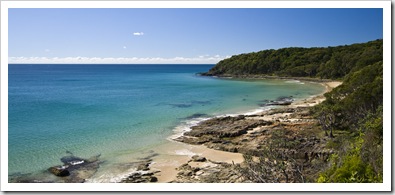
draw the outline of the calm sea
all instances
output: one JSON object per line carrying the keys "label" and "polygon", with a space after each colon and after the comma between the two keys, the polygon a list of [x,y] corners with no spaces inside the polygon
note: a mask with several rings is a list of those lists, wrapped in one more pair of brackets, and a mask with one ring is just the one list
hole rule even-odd
{"label": "calm sea", "polygon": [[189,121],[226,114],[233,114],[249,112],[259,109],[259,105],[264,100],[272,100],[282,96],[292,96],[297,99],[301,99],[323,92],[323,86],[313,83],[305,83],[296,81],[272,80],[253,81],[222,79],[198,76],[196,73],[208,71],[213,65],[14,65],[10,64],[9,69],[9,87],[8,91],[9,109],[8,113],[9,119],[8,139],[9,143],[8,155],[9,159],[8,166],[9,174],[20,173],[29,173],[44,170],[51,166],[62,164],[59,159],[69,151],[78,156],[86,158],[99,154],[103,160],[110,164],[118,156],[127,154],[132,155],[139,150],[152,148],[167,142],[169,137],[175,133],[174,129],[182,124],[188,124]]}

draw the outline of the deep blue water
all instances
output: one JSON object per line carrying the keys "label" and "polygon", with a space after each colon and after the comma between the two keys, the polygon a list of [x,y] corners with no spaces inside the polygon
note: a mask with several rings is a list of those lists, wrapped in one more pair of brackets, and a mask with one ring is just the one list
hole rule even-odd
{"label": "deep blue water", "polygon": [[9,109],[8,113],[9,119],[8,139],[9,143],[8,158],[9,174],[20,172],[25,173],[43,170],[51,166],[60,164],[59,158],[65,155],[65,151],[71,151],[78,156],[85,157],[101,154],[104,159],[123,154],[130,154],[142,148],[149,148],[165,142],[167,138],[173,134],[173,129],[181,123],[193,119],[193,116],[214,116],[229,113],[238,113],[250,111],[259,108],[258,104],[264,99],[275,99],[281,96],[292,96],[296,98],[305,98],[322,92],[324,88],[319,84],[277,80],[267,80],[255,81],[220,79],[199,76],[195,73],[208,71],[213,65],[9,65],[9,87],[8,91]]}

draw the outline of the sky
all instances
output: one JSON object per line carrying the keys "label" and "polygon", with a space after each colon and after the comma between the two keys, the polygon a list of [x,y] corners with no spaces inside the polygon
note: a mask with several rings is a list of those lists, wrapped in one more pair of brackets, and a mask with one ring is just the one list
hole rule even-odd
{"label": "sky", "polygon": [[294,8],[251,8],[245,9],[237,8],[231,9],[219,8],[200,9],[194,8],[171,9],[161,8],[154,9],[142,8],[122,8],[106,9],[72,8],[68,9],[54,8],[43,9],[35,8],[10,8],[8,16],[9,63],[103,63],[107,64],[116,63],[154,64],[161,63],[170,64],[174,63],[189,64],[214,64],[223,59],[234,55],[268,49],[277,49],[287,47],[322,47],[344,45],[360,43],[383,38],[383,9],[357,8],[348,9],[314,8],[310,9]]}

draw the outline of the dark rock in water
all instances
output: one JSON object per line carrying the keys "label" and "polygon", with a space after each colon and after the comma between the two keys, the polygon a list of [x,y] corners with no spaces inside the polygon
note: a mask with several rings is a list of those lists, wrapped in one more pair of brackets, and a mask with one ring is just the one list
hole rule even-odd
{"label": "dark rock in water", "polygon": [[294,101],[293,96],[286,97],[284,96],[282,97],[280,97],[275,100],[278,101],[288,101],[293,102]]}
{"label": "dark rock in water", "polygon": [[64,167],[54,166],[55,167],[51,167],[47,170],[50,172],[55,175],[59,177],[63,177],[71,175],[70,174],[70,172],[66,169],[68,168]]}
{"label": "dark rock in water", "polygon": [[17,173],[15,174],[9,175],[9,182],[12,183],[82,183],[96,173],[98,169],[101,162],[99,159],[100,155],[94,156],[88,159],[84,159],[79,157],[74,156],[70,151],[65,151],[68,155],[61,158],[63,165],[59,165],[50,167],[48,169],[32,173],[24,174]]}
{"label": "dark rock in water", "polygon": [[169,105],[176,108],[188,108],[193,106],[200,105],[202,106],[211,104],[211,101],[200,101],[195,100],[185,103],[171,103],[167,105]]}
{"label": "dark rock in water", "polygon": [[211,101],[197,101],[195,100],[190,103],[195,104],[206,105],[211,104]]}
{"label": "dark rock in water", "polygon": [[168,104],[176,108],[187,108],[192,107],[192,104]]}
{"label": "dark rock in water", "polygon": [[294,99],[292,97],[294,96],[289,96],[291,97],[280,97],[273,101],[274,100],[267,100],[261,101],[264,103],[258,105],[263,106],[280,105],[289,105],[293,103]]}
{"label": "dark rock in water", "polygon": [[144,162],[140,164],[137,168],[137,170],[145,171],[149,170],[149,168],[150,162]]}
{"label": "dark rock in water", "polygon": [[201,113],[197,113],[193,114],[182,119],[188,119],[186,120],[193,119],[203,117],[208,117],[209,115]]}
{"label": "dark rock in water", "polygon": [[64,177],[63,182],[70,183],[81,183],[83,182],[90,177],[96,172],[99,167],[99,163],[100,163],[99,159],[100,155],[94,156],[88,159],[84,159],[79,157],[74,156],[72,153],[68,152],[70,155],[62,157],[61,160],[64,163],[63,166],[55,166],[48,169],[53,175]]}

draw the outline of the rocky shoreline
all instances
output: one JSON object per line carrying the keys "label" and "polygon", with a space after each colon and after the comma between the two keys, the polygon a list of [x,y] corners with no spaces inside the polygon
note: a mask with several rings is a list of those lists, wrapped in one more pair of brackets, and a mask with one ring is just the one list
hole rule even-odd
{"label": "rocky shoreline", "polygon": [[[295,108],[278,108],[262,113],[255,115],[241,115],[233,117],[228,116],[215,118],[205,121],[196,126],[192,127],[191,131],[187,132],[182,136],[175,140],[190,144],[202,144],[209,148],[230,152],[237,152],[246,155],[259,156],[265,153],[266,147],[271,144],[272,138],[276,132],[282,132],[283,143],[293,146],[285,148],[283,152],[289,158],[294,159],[300,163],[306,168],[314,163],[326,162],[332,152],[324,147],[329,138],[322,136],[318,126],[318,122],[309,115],[308,107],[297,107]],[[210,172],[217,174],[224,174],[228,176],[216,177],[212,175],[202,179],[198,179],[200,167],[192,167],[188,164],[180,167],[183,171],[179,173],[175,182],[208,182],[207,178],[218,178],[215,182],[219,183],[226,182],[248,182],[238,174],[234,165],[223,163],[217,163],[216,166],[211,166],[203,165],[206,168],[205,173]],[[316,175],[309,175],[311,179]],[[188,171],[185,175],[186,166]],[[231,179],[237,177],[237,179]]]}
{"label": "rocky shoreline", "polygon": [[[280,144],[276,145],[277,148],[286,159],[287,167],[303,167],[303,174],[300,170],[299,176],[295,176],[296,169],[282,170],[275,170],[271,168],[271,176],[277,180],[267,180],[273,182],[314,182],[318,172],[326,163],[333,151],[325,148],[325,146],[329,138],[325,136],[319,125],[317,120],[313,118],[310,111],[310,107],[319,103],[325,99],[322,93],[321,95],[293,103],[284,104],[273,109],[259,113],[260,114],[217,117],[204,121],[193,127],[175,140],[181,142],[194,145],[203,145],[211,149],[244,154],[242,155],[258,158],[268,151],[268,147],[273,144],[274,137],[280,133]],[[192,158],[189,162],[179,167],[179,171],[177,177],[173,182],[202,182],[207,183],[214,182],[218,183],[237,182],[257,182],[248,178],[241,167],[251,166],[246,162],[237,165],[233,164],[217,162],[213,162],[208,159],[206,163],[194,164]],[[340,82],[326,82],[326,92],[341,84]]]}

